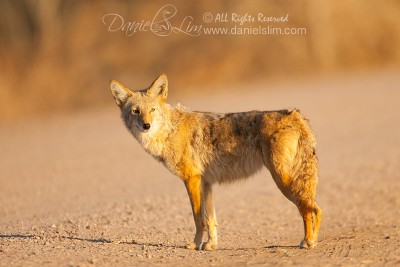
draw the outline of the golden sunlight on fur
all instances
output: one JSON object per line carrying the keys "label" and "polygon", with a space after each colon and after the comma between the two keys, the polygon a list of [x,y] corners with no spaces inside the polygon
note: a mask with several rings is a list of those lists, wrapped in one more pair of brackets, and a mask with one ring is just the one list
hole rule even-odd
{"label": "golden sunlight on fur", "polygon": [[[260,170],[263,166],[267,167],[281,192],[298,207],[304,223],[305,236],[299,246],[303,248],[316,247],[322,213],[315,200],[318,177],[318,162],[315,150],[316,142],[307,120],[300,114],[299,110],[257,111],[224,114],[204,112],[189,112],[179,108],[174,108],[165,102],[168,94],[168,77],[164,74],[157,78],[149,88],[141,91],[132,91],[115,81],[111,81],[111,91],[117,104],[120,108],[122,119],[127,128],[149,154],[162,163],[183,181],[190,199],[196,228],[194,241],[186,246],[190,249],[215,250],[218,244],[217,224],[212,196],[212,184],[217,183],[227,183],[247,178]],[[203,243],[204,235],[207,231],[208,241]]]}

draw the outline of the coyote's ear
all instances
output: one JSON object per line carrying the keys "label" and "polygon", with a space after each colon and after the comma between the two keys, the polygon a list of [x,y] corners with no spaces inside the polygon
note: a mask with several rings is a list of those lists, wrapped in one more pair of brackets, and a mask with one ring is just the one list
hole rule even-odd
{"label": "coyote's ear", "polygon": [[114,80],[113,79],[110,83],[110,88],[116,103],[117,103],[118,106],[122,107],[130,96],[132,95],[132,92],[127,88],[118,82]]}
{"label": "coyote's ear", "polygon": [[147,90],[148,95],[155,97],[159,96],[163,100],[165,101],[167,97],[168,93],[168,84],[167,75],[165,74],[161,74],[152,84],[148,90],[148,92]]}

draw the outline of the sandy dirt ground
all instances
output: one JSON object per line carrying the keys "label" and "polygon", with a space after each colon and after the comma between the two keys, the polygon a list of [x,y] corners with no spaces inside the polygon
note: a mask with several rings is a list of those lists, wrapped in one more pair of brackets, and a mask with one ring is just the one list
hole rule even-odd
{"label": "sandy dirt ground", "polygon": [[269,173],[265,169],[249,180],[229,185],[215,186],[214,192],[219,225],[220,245],[217,251],[208,252],[187,250],[183,246],[193,238],[194,228],[189,202],[182,182],[144,152],[122,125],[117,106],[65,115],[58,115],[0,125],[0,266],[134,266],[139,265],[198,266],[290,265],[313,266],[400,266],[400,110],[400,76],[397,69],[383,72],[324,78],[311,81],[295,81],[276,84],[266,82],[240,86],[243,90],[214,91],[213,95],[204,93],[171,97],[170,102],[180,101],[194,110],[205,110],[226,112],[256,109],[267,110],[297,107],[309,118],[317,137],[320,163],[320,181],[316,196],[323,215],[318,247],[311,250],[304,250],[297,247],[303,237],[302,221],[295,206],[284,198],[273,182]]}

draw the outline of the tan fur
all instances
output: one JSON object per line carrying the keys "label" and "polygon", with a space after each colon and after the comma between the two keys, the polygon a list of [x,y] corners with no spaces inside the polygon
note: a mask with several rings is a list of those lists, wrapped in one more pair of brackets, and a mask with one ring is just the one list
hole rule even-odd
{"label": "tan fur", "polygon": [[[304,248],[310,248],[316,245],[322,213],[315,201],[316,188],[318,177],[317,157],[315,153],[316,141],[306,119],[304,119],[298,110],[256,111],[222,114],[202,112],[188,112],[165,103],[168,91],[168,83],[166,75],[160,75],[148,89],[134,92],[115,81],[111,81],[111,90],[117,104],[120,108],[123,121],[130,132],[136,138],[146,151],[163,164],[184,182],[191,203],[196,229],[195,239],[187,248],[212,250],[217,248],[217,224],[212,196],[212,184],[231,182],[251,176],[265,166],[269,169],[276,184],[283,194],[298,207],[304,222],[305,236],[300,246]],[[208,230],[208,241],[203,244],[203,234]]]}

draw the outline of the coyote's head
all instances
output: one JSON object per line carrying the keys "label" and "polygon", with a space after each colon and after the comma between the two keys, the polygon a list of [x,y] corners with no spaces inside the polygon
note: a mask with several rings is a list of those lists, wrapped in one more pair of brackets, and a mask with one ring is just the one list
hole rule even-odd
{"label": "coyote's head", "polygon": [[139,134],[146,134],[156,132],[159,128],[162,122],[164,116],[163,109],[164,104],[167,97],[168,89],[167,75],[163,74],[156,79],[148,89],[137,91],[132,91],[115,80],[111,81],[110,85],[111,91],[117,104],[120,108],[122,118],[126,126],[136,138]]}

